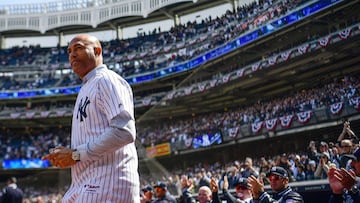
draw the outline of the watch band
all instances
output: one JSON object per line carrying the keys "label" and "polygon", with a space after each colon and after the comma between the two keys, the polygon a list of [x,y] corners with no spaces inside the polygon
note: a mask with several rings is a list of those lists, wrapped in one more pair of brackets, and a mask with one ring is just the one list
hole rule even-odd
{"label": "watch band", "polygon": [[80,153],[81,152],[77,151],[77,149],[74,149],[72,153],[72,158],[73,160],[78,162],[79,160],[80,162]]}

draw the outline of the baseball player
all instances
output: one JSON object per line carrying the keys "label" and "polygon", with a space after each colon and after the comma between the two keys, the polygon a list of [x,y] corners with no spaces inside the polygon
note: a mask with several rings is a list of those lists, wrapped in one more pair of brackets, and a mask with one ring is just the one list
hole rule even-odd
{"label": "baseball player", "polygon": [[43,159],[50,160],[53,165],[62,168],[71,167],[72,184],[64,196],[62,202],[65,203],[97,203],[101,202],[112,203],[140,203],[140,187],[138,171],[138,159],[136,149],[134,144],[136,135],[132,89],[124,79],[114,72],[110,70],[103,64],[102,51],[101,45],[98,39],[93,36],[82,34],[72,39],[68,47],[69,60],[74,72],[82,79],[83,83],[75,104],[72,120],[71,145],[71,149],[61,146],[50,150],[50,154],[43,157]]}

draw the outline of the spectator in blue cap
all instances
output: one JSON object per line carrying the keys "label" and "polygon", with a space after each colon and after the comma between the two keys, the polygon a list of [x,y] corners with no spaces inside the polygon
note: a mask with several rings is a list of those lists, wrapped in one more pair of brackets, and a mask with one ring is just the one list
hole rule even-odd
{"label": "spectator in blue cap", "polygon": [[145,186],[143,189],[142,187],[141,193],[141,197],[140,202],[143,203],[151,203],[153,200],[153,193],[154,195],[153,188],[149,185]]}
{"label": "spectator in blue cap", "polygon": [[275,192],[271,195],[264,191],[264,185],[262,180],[258,179],[254,176],[250,176],[248,179],[248,183],[252,190],[253,198],[255,203],[266,203],[271,202],[284,203],[288,202],[299,203],[304,203],[302,196],[298,193],[292,190],[290,186],[288,185],[289,181],[289,174],[285,168],[277,166],[273,166],[267,174],[268,180],[269,178],[271,188]]}
{"label": "spectator in blue cap", "polygon": [[156,199],[151,203],[177,203],[175,197],[168,192],[166,183],[162,182],[158,182],[154,187]]}

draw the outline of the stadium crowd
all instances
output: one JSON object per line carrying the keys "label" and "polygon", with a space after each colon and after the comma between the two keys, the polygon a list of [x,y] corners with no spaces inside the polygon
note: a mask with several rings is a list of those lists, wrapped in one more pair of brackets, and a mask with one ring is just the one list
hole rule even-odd
{"label": "stadium crowd", "polygon": [[[223,16],[213,19],[210,16],[198,24],[195,21],[173,27],[168,32],[162,32],[160,28],[148,33],[139,33],[138,37],[129,39],[108,41],[103,43],[104,62],[110,65],[111,68],[121,75],[125,77],[159,69],[180,63],[231,40],[245,32],[253,29],[296,8],[310,0],[260,0],[237,8],[235,12],[228,10]],[[67,52],[65,47],[43,48],[39,46],[23,46],[0,50],[0,68],[25,67],[38,66],[45,70],[51,70],[65,68],[69,68]],[[0,77],[0,90],[7,90],[30,89],[52,87],[56,84],[58,86],[67,86],[76,84],[80,84],[80,81],[66,74],[61,78],[55,78],[53,73],[44,72],[39,78],[34,81],[19,81],[7,76]]]}
{"label": "stadium crowd", "polygon": [[[227,132],[228,129],[269,119],[311,110],[328,107],[332,104],[340,102],[350,102],[360,97],[360,78],[353,76],[345,76],[347,77],[334,79],[331,83],[309,89],[304,89],[300,91],[284,97],[273,98],[267,101],[258,101],[257,103],[221,112],[211,112],[207,114],[195,115],[188,118],[178,119],[174,118],[159,122],[154,122],[150,125],[146,125],[138,126],[138,140],[145,147],[167,142],[172,143],[188,139],[206,132],[219,131]],[[0,132],[0,155],[6,159],[16,159],[36,157],[41,157],[49,148],[49,146],[57,146],[60,142],[69,146],[69,128],[62,128],[40,132],[35,132],[30,128],[27,135],[22,134],[18,135],[9,129],[2,129]],[[38,109],[58,108],[63,107],[62,102],[58,106],[44,107]],[[15,150],[10,146],[16,146]]]}
{"label": "stadium crowd", "polygon": [[165,142],[175,142],[181,140],[185,141],[188,138],[220,128],[224,131],[241,125],[254,123],[265,120],[293,114],[310,110],[327,107],[332,104],[339,102],[349,102],[352,98],[356,98],[360,96],[359,87],[359,78],[352,76],[339,78],[328,84],[310,89],[305,89],[283,97],[276,98],[266,101],[259,100],[257,103],[235,109],[228,110],[224,112],[213,112],[206,115],[195,116],[187,119],[169,119],[167,122],[161,121],[161,123],[152,122],[151,126],[143,126],[139,129],[138,136],[143,145],[148,146]]}
{"label": "stadium crowd", "polygon": [[[331,83],[294,93],[294,95],[281,98],[277,98],[267,101],[260,101],[255,104],[222,112],[199,115],[183,120],[174,119],[160,124],[154,123],[149,127],[138,126],[138,138],[145,147],[164,142],[172,142],[216,128],[224,130],[229,128],[270,118],[302,111],[323,108],[338,101],[349,102],[353,98],[359,97],[359,78],[352,76],[347,77],[334,79]],[[274,166],[281,166],[287,169],[291,175],[291,181],[300,181],[326,178],[328,165],[335,162],[337,166],[349,167],[340,160],[341,154],[350,152],[356,145],[349,141],[341,142],[326,142],[316,143],[311,141],[308,148],[301,152],[288,152],[272,157],[248,157],[243,160],[234,160],[228,163],[215,162],[211,163],[200,163],[185,169],[179,168],[169,172],[168,176],[155,176],[141,172],[142,186],[153,185],[160,180],[167,183],[169,191],[176,196],[181,195],[178,185],[182,174],[193,178],[195,183],[199,184],[201,178],[207,183],[210,177],[216,177],[219,181],[226,172],[230,183],[236,179],[232,176],[245,177],[251,174],[264,177],[267,170]],[[53,129],[39,133],[30,128],[27,135],[18,135],[8,129],[2,129],[0,137],[1,148],[0,153],[4,159],[27,159],[42,156],[48,149],[61,143],[68,147],[70,143],[69,136],[70,128]],[[58,198],[62,194],[45,195],[43,198]],[[44,195],[44,191],[38,193],[37,197]]]}
{"label": "stadium crowd", "polygon": [[[211,179],[215,179],[220,190],[224,183],[224,176],[226,175],[230,191],[234,187],[236,182],[240,177],[247,178],[252,175],[256,177],[262,177],[266,186],[270,182],[267,177],[267,172],[274,166],[280,166],[287,170],[290,182],[323,179],[327,179],[329,169],[333,164],[338,168],[343,167],[349,171],[351,160],[350,156],[359,145],[359,140],[353,139],[352,132],[349,123],[344,123],[343,131],[340,134],[338,139],[333,142],[328,142],[322,141],[320,142],[310,141],[308,147],[302,151],[298,152],[289,152],[269,157],[264,156],[260,157],[247,157],[242,160],[233,160],[227,163],[223,163],[219,161],[209,162],[200,162],[187,168],[180,168],[169,171],[165,174],[157,174],[159,178],[153,174],[141,173],[141,190],[143,195],[147,191],[154,193],[154,187],[161,187],[165,188],[168,195],[174,196],[180,202],[183,190],[181,180],[185,177],[191,180],[194,185],[190,190],[190,194],[195,194],[203,186],[210,186]],[[26,198],[24,202],[34,203],[51,202],[59,202],[65,190],[55,192],[50,188],[40,191],[33,188],[27,188],[24,192]]]}

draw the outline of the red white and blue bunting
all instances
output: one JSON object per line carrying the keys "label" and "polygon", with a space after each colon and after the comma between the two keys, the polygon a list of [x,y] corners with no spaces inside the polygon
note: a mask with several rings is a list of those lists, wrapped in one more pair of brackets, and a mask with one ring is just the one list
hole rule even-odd
{"label": "red white and blue bunting", "polygon": [[256,62],[258,63],[252,64],[252,71],[255,72],[260,68],[260,62]]}
{"label": "red white and blue bunting", "polygon": [[296,113],[298,120],[300,123],[304,124],[308,122],[309,122],[310,118],[311,120],[312,113],[311,111],[308,111],[304,112]]}
{"label": "red white and blue bunting", "polygon": [[145,106],[149,106],[151,103],[151,98],[144,98],[142,101],[143,105]]}
{"label": "red white and blue bunting", "polygon": [[277,125],[278,118],[273,118],[275,119],[266,120],[265,123],[267,130],[271,131],[275,130],[275,129]]}
{"label": "red white and blue bunting", "polygon": [[289,59],[292,52],[292,50],[288,50],[290,51],[286,51],[282,53],[281,52],[281,57],[283,61],[287,61]]}
{"label": "red white and blue bunting", "polygon": [[240,77],[244,76],[244,68],[240,68],[242,69],[237,70],[236,73],[237,76]]}
{"label": "red white and blue bunting", "polygon": [[339,37],[343,40],[345,40],[350,36],[351,32],[351,28],[346,28],[346,29],[339,32]]}
{"label": "red white and blue bunting", "polygon": [[360,102],[360,97],[353,97],[349,99],[349,105],[352,106],[358,110],[360,110],[359,108]]}
{"label": "red white and blue bunting", "polygon": [[234,138],[234,139],[237,138],[239,131],[239,127],[236,127],[228,129],[228,133],[229,137]]}
{"label": "red white and blue bunting", "polygon": [[198,87],[199,91],[203,92],[205,89],[205,84],[201,83],[197,85],[199,86]]}
{"label": "red white and blue bunting", "polygon": [[215,87],[217,83],[217,79],[213,79],[215,80],[210,81],[210,87]]}
{"label": "red white and blue bunting", "polygon": [[331,104],[330,106],[330,110],[332,114],[340,114],[341,110],[342,112],[343,106],[343,102],[337,102],[339,103]]}
{"label": "red white and blue bunting", "polygon": [[289,128],[291,126],[293,119],[293,115],[286,115],[288,116],[283,116],[279,118],[281,126],[284,128]]}
{"label": "red white and blue bunting", "polygon": [[186,88],[185,87],[184,93],[185,91],[185,95],[190,95],[192,93],[193,87],[191,86]]}
{"label": "red white and blue bunting", "polygon": [[330,36],[327,36],[318,40],[320,46],[324,47],[328,46],[329,43],[331,38]]}
{"label": "red white and blue bunting", "polygon": [[259,133],[261,130],[263,126],[263,121],[258,122],[254,123],[251,124],[252,128],[252,132],[255,133]]}
{"label": "red white and blue bunting", "polygon": [[228,82],[230,78],[230,74],[227,74],[223,76],[222,79],[223,83],[227,83]]}
{"label": "red white and blue bunting", "polygon": [[271,66],[276,64],[277,63],[278,55],[271,57],[268,59],[268,64]]}
{"label": "red white and blue bunting", "polygon": [[308,52],[310,46],[308,45],[310,44],[306,44],[298,47],[298,51],[300,54],[304,54]]}

